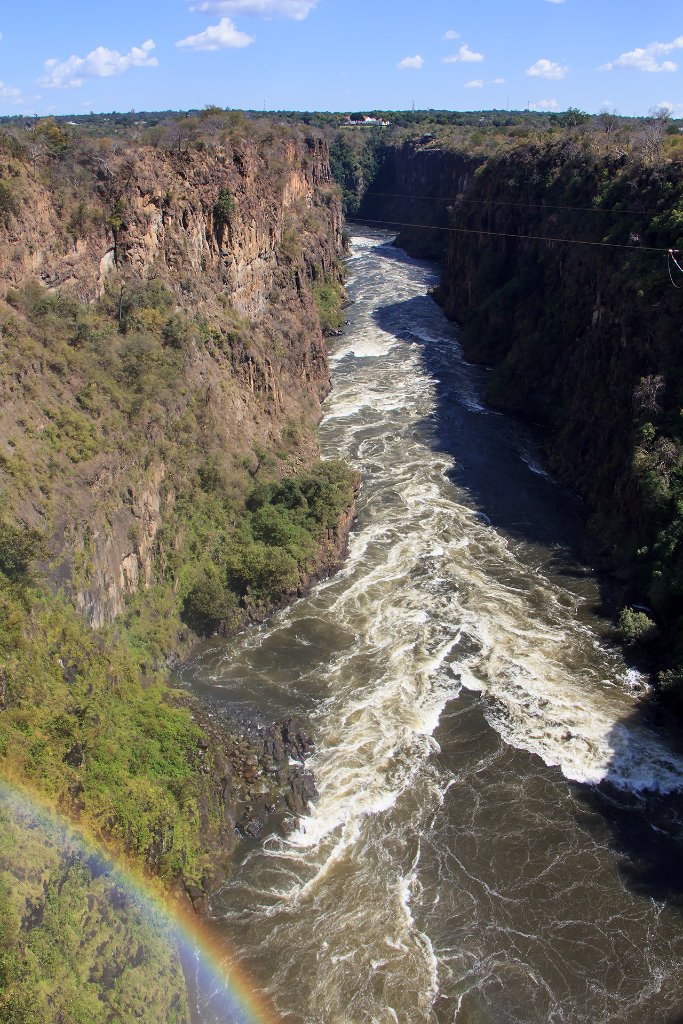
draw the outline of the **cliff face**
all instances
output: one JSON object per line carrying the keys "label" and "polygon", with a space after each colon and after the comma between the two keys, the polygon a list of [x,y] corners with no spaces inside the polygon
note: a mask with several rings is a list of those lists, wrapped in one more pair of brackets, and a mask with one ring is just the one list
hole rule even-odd
{"label": "cliff face", "polygon": [[[399,224],[398,244],[417,257],[441,259],[446,252],[448,237],[447,232],[437,229],[447,227],[455,199],[470,187],[475,171],[483,162],[483,158],[463,152],[450,152],[438,147],[428,134],[422,138],[384,147],[380,152],[377,173],[369,185],[361,203],[358,215],[359,219],[382,220]],[[420,230],[418,225],[430,225],[429,230]],[[404,224],[415,225],[411,227],[400,227]]]}
{"label": "cliff face", "polygon": [[[653,509],[644,472],[646,458],[638,456],[644,423],[652,421],[660,437],[678,438],[677,419],[683,393],[680,357],[680,304],[667,272],[665,252],[646,252],[646,248],[674,246],[681,229],[674,213],[683,185],[680,165],[669,164],[656,167],[601,157],[571,142],[551,147],[530,147],[491,160],[477,177],[453,223],[469,232],[451,236],[439,296],[448,314],[462,323],[461,338],[467,357],[496,367],[490,398],[501,407],[535,420],[546,429],[548,454],[555,470],[587,499],[599,534],[610,548],[620,570],[633,581],[641,574],[635,550],[653,540]],[[572,244],[480,235],[478,231],[573,240]],[[662,378],[655,400],[647,391],[656,381]],[[664,505],[668,500],[669,483],[662,478]]]}
{"label": "cliff face", "polygon": [[[87,198],[69,201],[58,167],[52,167],[48,177],[42,167],[17,169],[16,161],[5,160],[1,175],[13,183],[17,197],[15,215],[6,223],[0,260],[3,280],[15,287],[34,276],[49,288],[65,288],[85,302],[101,295],[107,275],[118,269],[145,277],[163,267],[194,300],[203,293],[213,297],[217,287],[229,293],[236,309],[250,318],[263,311],[277,274],[277,250],[290,217],[299,218],[305,210],[317,207],[331,212],[324,227],[332,229],[331,236],[320,231],[322,268],[331,269],[336,255],[333,246],[341,241],[341,219],[330,180],[328,148],[322,139],[294,134],[264,141],[245,134],[218,148],[171,151],[146,146],[110,145],[78,155],[67,189]],[[232,210],[222,217],[216,207],[220,190],[229,190]]]}
{"label": "cliff face", "polygon": [[[142,145],[132,139],[72,137],[51,124],[0,134],[0,743],[0,774],[39,794],[143,874],[153,873],[201,913],[208,893],[224,876],[239,833],[255,837],[269,814],[290,824],[316,794],[313,776],[303,767],[313,743],[298,722],[233,722],[170,687],[162,666],[188,650],[195,634],[232,630],[262,617],[338,566],[350,527],[356,476],[343,463],[320,461],[315,429],[330,380],[320,312],[331,321],[341,299],[342,216],[323,140],[303,131],[235,126],[221,111],[217,138],[205,121],[171,146]],[[177,957],[93,862],[46,845],[30,817],[13,822],[0,795],[0,846],[18,853],[0,860],[0,913],[8,940],[0,945],[0,1001],[8,1019],[54,1020],[70,1014],[84,1020],[137,1019],[142,1003],[154,1019],[186,1024],[189,999]]]}
{"label": "cliff face", "polygon": [[[13,307],[0,303],[5,371],[2,376],[3,421],[0,430],[0,481],[21,520],[51,533],[54,579],[72,588],[77,605],[95,627],[122,613],[126,596],[152,584],[160,529],[191,469],[213,452],[229,458],[235,476],[258,467],[257,450],[286,450],[293,465],[308,462],[316,450],[310,433],[329,385],[326,351],[313,296],[313,282],[339,279],[338,259],[342,250],[342,217],[336,190],[330,180],[327,146],[321,138],[286,130],[260,137],[245,131],[220,144],[172,150],[109,141],[36,164],[0,153],[0,177],[11,187],[12,205],[0,228],[0,271]],[[114,385],[107,390],[83,352],[99,346],[89,310],[102,307],[123,326],[128,348],[137,345],[132,366],[111,369],[117,385],[144,391],[113,423]],[[36,278],[53,304],[25,299]],[[74,321],[69,338],[53,328],[52,316]],[[95,356],[108,356],[120,342],[104,335]],[[24,316],[30,321],[33,344],[23,341]],[[150,362],[164,379],[156,392]],[[161,331],[163,345],[152,348]],[[297,432],[297,445],[286,438]]]}

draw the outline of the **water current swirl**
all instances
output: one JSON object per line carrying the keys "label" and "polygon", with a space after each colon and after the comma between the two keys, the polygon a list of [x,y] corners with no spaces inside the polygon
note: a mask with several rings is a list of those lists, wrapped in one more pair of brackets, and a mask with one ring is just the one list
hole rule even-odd
{"label": "water current swirl", "polygon": [[[627,1024],[674,1021],[683,1004],[681,908],[648,856],[667,858],[678,836],[677,795],[683,781],[683,763],[636,708],[639,679],[625,665],[593,610],[600,600],[596,578],[581,558],[582,526],[574,500],[544,474],[525,431],[484,406],[485,371],[463,362],[454,328],[427,294],[436,277],[433,266],[410,259],[379,233],[365,229],[355,236],[349,265],[350,327],[332,349],[334,386],[320,431],[325,456],[347,458],[363,472],[363,484],[349,558],[342,572],[266,625],[231,641],[208,641],[183,673],[185,683],[220,704],[277,715],[295,712],[310,723],[319,748],[312,762],[321,797],[301,829],[286,839],[275,835],[242,851],[232,878],[214,900],[213,912],[245,959],[243,964],[291,1024]],[[202,1019],[213,1020],[208,996]]]}

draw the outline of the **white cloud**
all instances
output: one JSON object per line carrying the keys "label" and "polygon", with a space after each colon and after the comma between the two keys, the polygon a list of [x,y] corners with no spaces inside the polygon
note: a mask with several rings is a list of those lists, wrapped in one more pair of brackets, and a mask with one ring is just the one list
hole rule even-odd
{"label": "white cloud", "polygon": [[668,110],[671,116],[679,117],[683,115],[683,103],[674,103],[668,100],[663,100],[658,105],[658,107]]}
{"label": "white cloud", "polygon": [[550,99],[543,99],[530,104],[530,109],[540,111],[555,111],[559,110],[559,102],[554,98]]}
{"label": "white cloud", "polygon": [[506,79],[500,78],[495,78],[497,79],[487,81],[483,79],[475,79],[465,83],[464,88],[472,89],[475,88],[482,88],[487,85],[503,85]]}
{"label": "white cloud", "polygon": [[203,32],[189,36],[176,42],[177,47],[200,51],[215,51],[232,48],[242,48],[250,45],[254,42],[254,38],[238,30],[231,20],[227,17],[221,19],[218,24],[207,27]]}
{"label": "white cloud", "polygon": [[444,40],[454,40],[460,38],[460,34],[454,30],[451,29],[446,31],[443,37]]}
{"label": "white cloud", "polygon": [[21,104],[24,100],[20,89],[7,86],[0,80],[0,99],[7,100],[12,103]]}
{"label": "white cloud", "polygon": [[566,1],[564,0],[546,0],[546,2],[548,2],[556,4],[562,4]]}
{"label": "white cloud", "polygon": [[443,62],[449,64],[451,63],[464,62],[468,63],[473,62],[480,62],[484,60],[483,54],[471,50],[467,44],[463,44],[459,49],[457,54],[448,56],[443,58]]}
{"label": "white cloud", "polygon": [[637,48],[622,54],[612,62],[602,65],[599,70],[611,71],[616,69],[637,70],[648,72],[675,72],[678,66],[673,60],[659,60],[676,49],[683,49],[683,34],[669,43],[652,42],[643,48]]}
{"label": "white cloud", "polygon": [[569,71],[569,66],[562,66],[557,63],[544,58],[539,60],[525,71],[525,75],[532,77],[541,77],[546,79],[555,80],[565,79]]}
{"label": "white cloud", "polygon": [[52,58],[44,63],[45,73],[38,83],[49,88],[69,88],[81,86],[87,78],[104,78],[121,75],[133,67],[158,67],[158,59],[150,55],[156,44],[149,39],[140,47],[134,47],[126,54],[100,46],[83,57],[73,55],[63,61]]}
{"label": "white cloud", "polygon": [[407,56],[397,63],[397,67],[402,70],[410,69],[413,70],[419,70],[423,67],[424,59],[419,54],[414,56]]}
{"label": "white cloud", "polygon": [[191,4],[190,10],[195,11],[233,15],[251,15],[264,17],[281,16],[297,20],[303,20],[316,7],[318,0],[200,0]]}

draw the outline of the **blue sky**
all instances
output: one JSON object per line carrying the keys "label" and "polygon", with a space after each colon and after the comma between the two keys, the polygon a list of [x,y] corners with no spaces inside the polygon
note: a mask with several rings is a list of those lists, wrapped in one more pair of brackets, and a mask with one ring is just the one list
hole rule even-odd
{"label": "blue sky", "polygon": [[572,105],[594,112],[607,107],[629,116],[666,103],[683,117],[683,2],[676,0],[526,0],[370,0],[120,0],[110,4],[70,0],[14,0],[0,8],[0,113],[73,113],[203,107],[210,103],[236,108],[346,110],[423,108],[476,109],[499,107],[563,110]]}

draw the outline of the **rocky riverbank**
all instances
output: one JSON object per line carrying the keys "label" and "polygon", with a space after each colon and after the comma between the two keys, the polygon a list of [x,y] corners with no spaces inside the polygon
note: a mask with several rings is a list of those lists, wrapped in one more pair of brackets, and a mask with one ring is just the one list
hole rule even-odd
{"label": "rocky riverbank", "polygon": [[[233,714],[186,691],[181,700],[189,709],[202,734],[197,744],[195,767],[203,783],[199,805],[202,829],[211,852],[210,863],[200,884],[196,880],[184,882],[184,889],[197,913],[206,916],[210,894],[229,875],[231,857],[240,840],[251,841],[261,839],[275,829],[287,834],[299,827],[301,817],[306,815],[318,794],[314,775],[305,764],[316,749],[314,741],[304,725],[297,718],[287,717],[280,721],[269,721],[262,715]],[[276,607],[259,617],[244,609],[239,630],[223,631],[226,636],[260,624],[277,610],[310,592],[315,585],[338,571],[344,565],[355,514],[355,502],[360,486],[360,477],[356,477],[353,503],[343,512],[337,526],[328,530],[315,564],[302,576],[298,588],[283,597]]]}
{"label": "rocky riverbank", "polygon": [[209,895],[229,876],[231,856],[240,841],[258,840],[275,829],[288,833],[298,827],[300,817],[308,813],[311,803],[317,796],[315,779],[305,764],[315,749],[314,741],[300,721],[291,717],[275,722],[258,715],[249,716],[226,713],[224,709],[188,694],[185,699],[202,734],[198,742],[195,756],[196,768],[203,781],[199,804],[202,831],[207,838],[209,859],[203,879],[182,882],[196,912],[203,916],[207,914]]}

